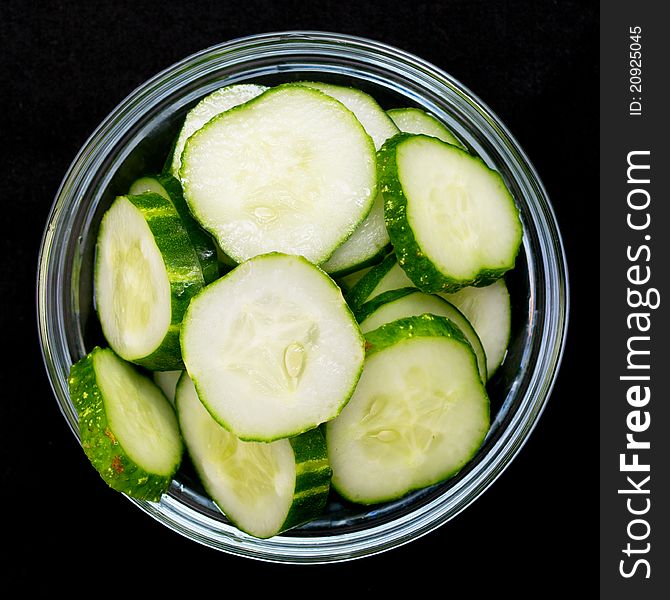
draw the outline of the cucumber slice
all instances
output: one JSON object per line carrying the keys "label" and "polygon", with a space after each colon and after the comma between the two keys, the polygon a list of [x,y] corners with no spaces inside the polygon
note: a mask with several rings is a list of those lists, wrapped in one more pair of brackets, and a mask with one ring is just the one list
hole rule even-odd
{"label": "cucumber slice", "polygon": [[336,280],[337,285],[341,288],[344,294],[348,293],[360,279],[372,269],[372,267],[366,267],[362,269],[341,277]]}
{"label": "cucumber slice", "polygon": [[397,259],[395,254],[389,254],[380,264],[373,268],[357,282],[347,295],[347,301],[354,311],[367,302],[384,292],[392,290],[411,287],[415,287],[414,284],[407,276],[397,263]]}
{"label": "cucumber slice", "polygon": [[372,139],[376,150],[381,148],[384,142],[399,132],[398,128],[373,97],[359,89],[351,87],[310,81],[302,81],[298,84],[318,90],[339,101],[352,112]]}
{"label": "cucumber slice", "polygon": [[423,134],[437,138],[445,142],[459,147],[465,150],[468,150],[443,123],[428,113],[418,108],[397,108],[386,111],[388,115],[394,122],[400,131],[413,134]]}
{"label": "cucumber slice", "polygon": [[269,441],[298,434],[335,417],[350,397],[360,375],[364,358],[364,339],[338,287],[325,273],[302,257],[274,253],[256,257],[243,263],[205,289],[192,300],[184,318],[181,341],[185,365],[202,401],[216,420],[240,438],[252,441]]}
{"label": "cucumber slice", "polygon": [[181,319],[190,300],[204,285],[200,263],[179,215],[171,202],[159,194],[147,193],[136,196],[118,196],[103,217],[97,237],[95,269],[95,302],[104,336],[113,350],[123,358],[153,370],[175,370],[183,368],[179,339]]}
{"label": "cucumber slice", "polygon": [[268,89],[266,86],[254,84],[234,84],[215,91],[204,98],[194,107],[187,114],[174,146],[172,153],[170,172],[173,176],[178,178],[181,165],[181,156],[185,145],[188,139],[214,117],[234,107],[244,103],[256,97]]}
{"label": "cucumber slice", "polygon": [[394,321],[366,334],[367,352],[364,370],[353,396],[340,415],[325,426],[329,461],[333,470],[332,485],[344,497],[356,503],[369,504],[396,499],[410,492],[445,480],[457,473],[474,455],[481,445],[489,428],[489,399],[480,377],[472,348],[458,328],[446,318],[432,315],[422,315]]}
{"label": "cucumber slice", "polygon": [[500,175],[486,166],[481,160],[454,146],[425,135],[399,134],[385,144],[379,154],[381,184],[385,202],[385,219],[399,264],[417,287],[426,292],[453,292],[467,285],[483,286],[493,282],[514,266],[523,233],[518,210],[510,193]]}
{"label": "cucumber slice", "polygon": [[176,402],[180,425],[188,451],[204,488],[223,513],[241,530],[259,538],[267,538],[308,521],[322,513],[325,506],[330,486],[331,469],[328,464],[324,438],[317,428],[296,437],[265,443],[242,441],[220,426],[212,417],[200,401],[190,378],[185,373],[180,379],[177,387]]}
{"label": "cucumber slice", "polygon": [[80,437],[83,449],[95,469],[110,487],[138,499],[157,501],[167,489],[181,462],[183,446],[176,416],[172,407],[161,391],[153,382],[115,354],[111,349],[97,347],[71,367],[68,381],[71,398],[78,415]]}
{"label": "cucumber slice", "polygon": [[129,190],[129,195],[139,195],[146,192],[157,193],[171,201],[178,213],[193,245],[199,260],[204,280],[206,284],[218,279],[220,273],[216,245],[212,239],[198,224],[192,216],[183,196],[180,182],[170,175],[159,175],[157,176],[146,176],[134,181]]}
{"label": "cucumber slice", "polygon": [[445,317],[455,324],[464,335],[472,347],[476,355],[478,368],[482,382],[487,383],[487,358],[482,342],[469,320],[453,304],[438,296],[424,293],[414,288],[403,288],[382,293],[364,304],[355,312],[363,335],[383,325],[404,317],[417,316],[426,313]]}
{"label": "cucumber slice", "polygon": [[[370,213],[358,228],[333,254],[321,267],[334,277],[342,276],[376,262],[390,251],[390,240],[384,221],[383,197],[378,193]],[[399,132],[392,120],[371,96],[355,88],[317,82],[301,82],[301,84],[321,91],[339,101],[352,111],[374,142],[375,149],[379,150],[385,141]]]}
{"label": "cucumber slice", "polygon": [[511,305],[510,296],[505,280],[501,278],[491,285],[484,287],[467,287],[451,294],[439,294],[444,298],[456,306],[465,315],[479,335],[487,356],[487,367],[489,380],[503,361],[509,343],[511,328]]}
{"label": "cucumber slice", "polygon": [[372,141],[354,115],[340,103],[319,91],[295,84],[285,84],[270,89],[246,103],[220,114],[190,137],[183,152],[180,174],[185,196],[193,214],[205,229],[211,232],[223,251],[238,263],[254,256],[274,251],[300,255],[315,263],[322,263],[349,237],[370,211],[376,192],[376,158]]}
{"label": "cucumber slice", "polygon": [[174,404],[176,386],[177,382],[183,371],[179,370],[172,371],[153,371],[153,380],[163,392],[169,401]]}
{"label": "cucumber slice", "polygon": [[348,239],[342,244],[326,262],[321,265],[322,269],[334,277],[341,277],[370,265],[378,263],[391,249],[389,236],[385,226],[384,217],[383,197],[378,194],[367,217]]}

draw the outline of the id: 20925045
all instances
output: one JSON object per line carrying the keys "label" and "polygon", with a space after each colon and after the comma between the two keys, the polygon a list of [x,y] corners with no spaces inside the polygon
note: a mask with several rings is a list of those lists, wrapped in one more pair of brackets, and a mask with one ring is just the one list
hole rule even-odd
{"label": "id: 20925045", "polygon": [[631,98],[629,105],[629,114],[632,116],[640,116],[642,113],[642,30],[641,26],[631,26],[629,29],[629,91]]}

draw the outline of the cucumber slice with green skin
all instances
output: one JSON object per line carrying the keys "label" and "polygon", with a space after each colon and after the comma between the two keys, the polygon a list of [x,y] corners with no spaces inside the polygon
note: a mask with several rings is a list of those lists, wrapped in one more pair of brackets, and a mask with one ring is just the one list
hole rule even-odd
{"label": "cucumber slice with green skin", "polygon": [[96,347],[86,356],[73,365],[70,370],[69,383],[70,396],[78,415],[79,431],[83,449],[95,469],[110,487],[138,499],[157,501],[166,490],[180,465],[183,453],[183,445],[176,416],[173,408],[159,388],[147,377],[139,373],[134,367],[117,356],[111,349]]}
{"label": "cucumber slice with green skin", "polygon": [[397,263],[397,259],[395,254],[389,254],[380,264],[374,267],[369,271],[358,281],[347,295],[347,301],[354,311],[367,302],[384,292],[397,289],[415,287],[414,283],[411,281]]}
{"label": "cucumber slice with green skin", "polygon": [[398,128],[373,97],[361,90],[352,87],[309,81],[302,81],[298,84],[320,91],[339,101],[352,112],[372,139],[376,150],[380,149],[384,142],[398,133]]}
{"label": "cucumber slice with green skin", "polygon": [[217,90],[205,97],[193,108],[187,114],[183,125],[175,142],[171,155],[171,161],[170,174],[178,178],[181,165],[181,156],[185,145],[188,139],[214,117],[234,107],[242,104],[256,97],[268,89],[266,86],[254,84],[234,84]]}
{"label": "cucumber slice with green skin", "polygon": [[489,380],[503,361],[509,342],[511,330],[511,303],[510,296],[505,280],[501,278],[489,286],[483,287],[466,287],[452,294],[439,294],[444,298],[456,306],[467,318],[477,332],[486,351],[488,376]]}
{"label": "cucumber slice with green skin", "polygon": [[182,155],[180,177],[191,212],[204,228],[212,233],[223,251],[238,263],[257,255],[275,251],[303,256],[315,264],[323,263],[354,231],[370,211],[376,192],[376,158],[372,141],[354,115],[339,102],[317,90],[294,84],[284,84],[268,90],[259,96],[214,118],[189,138]]}
{"label": "cucumber slice with green skin", "polygon": [[387,142],[378,155],[381,188],[385,198],[385,220],[399,264],[418,288],[427,292],[452,292],[469,285],[483,286],[492,283],[513,267],[521,244],[523,232],[518,210],[510,193],[500,175],[486,166],[481,160],[454,146],[425,135],[399,134]]}
{"label": "cucumber slice with green skin", "polygon": [[136,196],[118,196],[103,217],[97,237],[94,285],[96,306],[104,336],[114,351],[123,358],[152,370],[183,370],[179,338],[181,320],[190,300],[205,285],[197,255],[179,215],[171,202],[159,194],[146,193]]}
{"label": "cucumber slice with green skin", "polygon": [[163,392],[169,401],[174,404],[176,386],[177,382],[183,371],[179,370],[172,371],[153,371],[153,380]]}
{"label": "cucumber slice with green skin", "polygon": [[180,379],[177,387],[176,402],[180,425],[189,454],[205,490],[220,509],[237,528],[256,537],[267,538],[317,517],[324,510],[330,487],[331,470],[327,460],[325,441],[318,427],[296,437],[265,443],[241,441],[217,423],[199,400],[194,385],[186,373]]}
{"label": "cucumber slice with green skin", "polygon": [[134,181],[129,190],[129,195],[139,195],[146,192],[157,193],[171,201],[175,207],[190,238],[199,260],[204,280],[206,284],[216,280],[220,276],[216,245],[210,235],[202,229],[192,216],[183,196],[180,182],[170,175],[160,175],[156,176],[146,176]]}
{"label": "cucumber slice with green skin", "polygon": [[337,285],[341,288],[344,294],[348,293],[361,278],[370,271],[374,267],[366,267],[347,275],[341,277],[336,280]]}
{"label": "cucumber slice with green skin", "polygon": [[237,436],[248,441],[271,441],[301,433],[335,417],[350,398],[360,375],[364,358],[364,338],[338,287],[323,271],[302,257],[271,253],[246,261],[206,288],[192,300],[184,318],[181,339],[184,362],[203,403],[218,422]]}
{"label": "cucumber slice with green skin", "polygon": [[[334,277],[340,277],[376,262],[390,251],[390,240],[384,221],[383,197],[378,193],[371,210],[367,217],[350,237],[340,246],[326,262],[321,265],[323,269]],[[317,89],[339,101],[352,111],[374,142],[375,149],[379,150],[385,141],[398,133],[398,129],[386,113],[371,96],[360,90],[349,87],[317,82],[299,82],[303,85]]]}
{"label": "cucumber slice with green skin", "polygon": [[385,324],[401,318],[429,314],[446,317],[456,325],[464,335],[474,350],[481,379],[485,384],[487,380],[487,360],[485,351],[481,341],[474,328],[465,316],[452,304],[443,298],[436,295],[427,294],[412,287],[393,290],[382,293],[364,304],[355,312],[363,335]]}
{"label": "cucumber slice with green skin", "polygon": [[443,123],[428,113],[418,108],[397,108],[386,111],[388,115],[394,122],[401,132],[415,134],[423,134],[437,138],[445,142],[467,150],[463,144],[456,137]]}
{"label": "cucumber slice with green skin", "polygon": [[329,461],[333,470],[332,485],[343,497],[357,503],[370,504],[397,499],[414,490],[426,487],[452,477],[468,463],[480,447],[490,426],[489,399],[479,375],[473,350],[459,329],[447,318],[424,314],[394,321],[366,334],[367,352],[364,370],[354,394],[340,415],[325,426]]}
{"label": "cucumber slice with green skin", "polygon": [[354,232],[334,253],[331,258],[321,265],[322,269],[334,277],[341,277],[370,265],[378,263],[392,249],[384,221],[383,198],[378,193],[368,216]]}

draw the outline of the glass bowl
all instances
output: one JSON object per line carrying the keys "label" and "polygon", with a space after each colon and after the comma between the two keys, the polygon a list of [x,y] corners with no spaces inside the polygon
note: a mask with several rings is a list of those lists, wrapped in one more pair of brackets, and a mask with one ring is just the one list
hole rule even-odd
{"label": "glass bowl", "polygon": [[164,70],[134,91],[101,123],[77,155],[64,178],[48,218],[40,252],[37,291],[39,335],[46,369],[62,415],[78,440],[77,415],[69,398],[67,380],[70,366],[97,343],[104,344],[93,304],[92,267],[96,234],[100,218],[115,196],[126,193],[131,181],[144,174],[159,171],[187,110],[205,95],[226,84],[254,82],[270,85],[288,81],[311,79],[355,86],[372,94],[384,108],[418,106],[445,122],[470,150],[501,173],[518,203],[524,226],[523,246],[515,269],[505,277],[512,299],[512,335],[505,360],[489,383],[492,426],[483,446],[471,462],[453,479],[385,504],[367,507],[348,504],[333,494],[321,519],[266,540],[252,538],[233,527],[205,495],[187,462],[159,503],[129,500],[156,520],[187,538],[228,553],[270,561],[296,563],[343,561],[385,551],[428,533],[459,514],[489,487],[521,449],[540,417],[556,377],[565,341],[568,313],[567,269],[559,230],[544,188],[531,163],[503,124],[476,96],[444,71],[409,53],[372,40],[325,32],[283,32],[250,36],[208,48]]}

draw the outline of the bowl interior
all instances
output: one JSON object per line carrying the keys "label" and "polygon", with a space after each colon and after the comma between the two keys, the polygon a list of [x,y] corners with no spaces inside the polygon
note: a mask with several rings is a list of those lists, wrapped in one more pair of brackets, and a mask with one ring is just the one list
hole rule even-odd
{"label": "bowl interior", "polygon": [[[542,409],[548,389],[540,396],[529,397],[533,366],[546,349],[546,315],[548,308],[542,251],[547,233],[540,229],[529,193],[539,193],[519,172],[514,160],[516,149],[485,112],[472,109],[480,104],[455,84],[427,85],[420,71],[412,78],[369,60],[295,52],[278,56],[276,52],[238,63],[222,60],[212,67],[202,69],[198,76],[174,86],[162,85],[160,94],[149,84],[125,101],[126,109],[117,113],[98,131],[94,160],[90,160],[84,174],[66,181],[60,193],[63,214],[54,214],[51,224],[66,221],[68,234],[61,249],[45,252],[44,263],[56,262],[57,281],[41,276],[39,286],[56,285],[55,316],[46,316],[60,337],[60,345],[46,342],[45,359],[60,406],[71,428],[76,432],[76,416],[67,396],[65,383],[70,365],[97,344],[105,345],[94,304],[92,269],[97,228],[103,214],[117,195],[125,194],[135,178],[160,171],[187,112],[202,97],[220,87],[234,83],[253,82],[270,86],[290,81],[313,80],[353,86],[370,93],[384,108],[414,106],[426,109],[444,122],[475,154],[501,173],[520,207],[525,228],[524,240],[515,269],[505,276],[512,300],[512,333],[506,358],[487,386],[491,401],[492,428],[476,457],[454,478],[393,502],[367,507],[350,504],[332,492],[327,509],[321,518],[278,536],[287,540],[352,535],[404,520],[436,502],[461,494],[464,481],[479,478],[478,494],[490,483],[491,457],[504,444],[519,448]],[[220,535],[235,538],[231,544],[251,544],[255,541],[237,535],[203,491],[187,458],[163,501],[173,507],[178,505],[197,518],[199,529],[213,528]],[[226,542],[212,543],[208,533],[193,534],[188,526],[168,524],[174,528],[213,546],[226,548]],[[442,513],[441,522],[463,509],[467,502],[457,501],[450,513]],[[137,503],[161,521],[161,509]],[[477,474],[485,468],[489,471],[488,480]],[[515,441],[510,438],[510,427],[516,428]],[[77,160],[87,160],[85,151]],[[518,426],[522,417],[527,424]]]}

